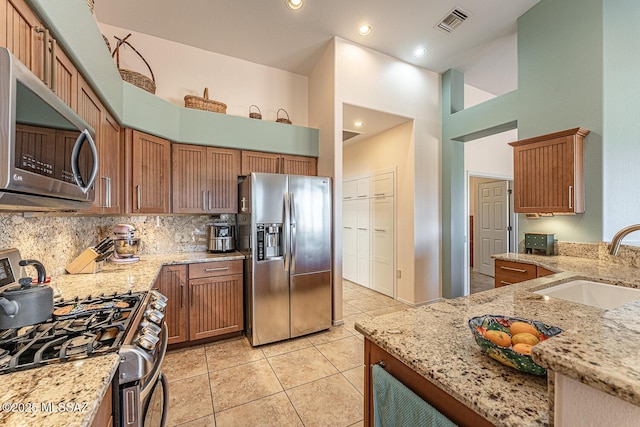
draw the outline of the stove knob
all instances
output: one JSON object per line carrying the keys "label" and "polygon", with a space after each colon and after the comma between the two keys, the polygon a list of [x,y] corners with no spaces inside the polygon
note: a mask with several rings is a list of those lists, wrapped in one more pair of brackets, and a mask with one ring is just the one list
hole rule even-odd
{"label": "stove knob", "polygon": [[165,303],[165,305],[168,300],[168,298],[156,290],[151,290],[150,292],[152,300],[155,301],[159,300]]}
{"label": "stove knob", "polygon": [[143,326],[141,325],[141,329],[140,329],[142,334],[150,334],[155,336],[159,335],[161,331],[161,327],[153,323],[146,322],[142,322],[147,324]]}
{"label": "stove knob", "polygon": [[156,345],[159,340],[159,337],[148,334],[145,334],[141,336],[136,340],[136,344],[140,347],[146,350],[151,351],[155,348]]}
{"label": "stove knob", "polygon": [[160,300],[156,300],[152,302],[151,301],[150,305],[152,308],[162,312],[164,312],[167,304],[167,302]]}
{"label": "stove knob", "polygon": [[159,311],[154,309],[150,309],[145,312],[145,319],[146,319],[158,325],[160,325],[164,317],[163,313]]}

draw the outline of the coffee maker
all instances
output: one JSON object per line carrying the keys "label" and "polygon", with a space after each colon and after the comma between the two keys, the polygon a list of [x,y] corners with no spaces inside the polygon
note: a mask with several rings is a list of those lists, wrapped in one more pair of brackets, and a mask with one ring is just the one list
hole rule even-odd
{"label": "coffee maker", "polygon": [[236,250],[236,229],[235,222],[232,217],[225,216],[207,227],[207,248],[209,252],[230,252]]}

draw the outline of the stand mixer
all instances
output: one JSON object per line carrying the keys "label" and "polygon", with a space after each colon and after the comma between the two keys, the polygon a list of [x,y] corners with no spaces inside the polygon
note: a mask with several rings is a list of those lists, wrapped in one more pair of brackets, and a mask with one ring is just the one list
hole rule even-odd
{"label": "stand mixer", "polygon": [[114,251],[112,255],[109,259],[110,262],[119,263],[134,263],[140,261],[139,257],[135,256],[141,248],[141,243],[140,238],[134,237],[135,228],[131,225],[127,224],[118,224],[113,227],[114,239]]}

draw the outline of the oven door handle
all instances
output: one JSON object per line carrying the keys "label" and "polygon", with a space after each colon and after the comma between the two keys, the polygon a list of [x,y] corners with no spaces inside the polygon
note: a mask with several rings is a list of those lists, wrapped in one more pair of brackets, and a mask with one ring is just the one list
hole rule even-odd
{"label": "oven door handle", "polygon": [[152,371],[147,378],[143,387],[141,388],[140,393],[141,401],[146,401],[147,398],[152,392],[157,380],[161,375],[160,369],[166,353],[167,345],[168,329],[166,323],[163,323],[161,334],[161,339],[160,341],[161,345],[158,359],[154,362],[154,366]]}
{"label": "oven door handle", "polygon": [[166,425],[168,411],[169,405],[169,390],[167,382],[165,377],[161,372],[156,382],[155,380],[151,389],[151,393],[148,400],[145,401],[142,414],[142,423],[147,415],[151,401],[151,397],[157,386],[159,382],[162,387],[163,392],[163,396],[162,413],[160,423],[160,427],[165,427]]}

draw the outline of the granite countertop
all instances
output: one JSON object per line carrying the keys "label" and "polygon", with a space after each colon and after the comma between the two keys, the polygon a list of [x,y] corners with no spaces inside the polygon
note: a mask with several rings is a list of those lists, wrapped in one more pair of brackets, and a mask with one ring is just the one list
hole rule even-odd
{"label": "granite countertop", "polygon": [[[86,426],[90,425],[116,371],[119,361],[117,353],[58,364],[1,375],[2,385],[0,392],[0,426],[14,426],[35,425],[40,427],[77,426]],[[204,252],[158,255],[141,255],[138,263],[120,265],[105,263],[102,271],[96,274],[66,275],[54,277],[53,282],[57,285],[65,299],[118,292],[146,292],[151,288],[163,265],[183,264],[244,259],[244,255],[239,252],[212,254]],[[66,410],[54,410],[61,401]]]}
{"label": "granite countertop", "polygon": [[601,265],[595,265],[594,261],[571,257],[548,257],[520,254],[502,254],[495,258],[534,263],[560,273],[451,300],[446,300],[414,309],[357,322],[355,326],[367,338],[497,426],[516,426],[549,425],[550,392],[546,378],[522,373],[503,365],[481,353],[468,326],[468,318],[489,314],[495,314],[539,320],[564,329],[563,333],[534,347],[534,360],[544,366],[640,406],[640,311],[640,301],[629,303],[617,309],[605,311],[597,308],[552,298],[546,299],[534,291],[575,279],[599,280],[639,288],[638,268]]}

